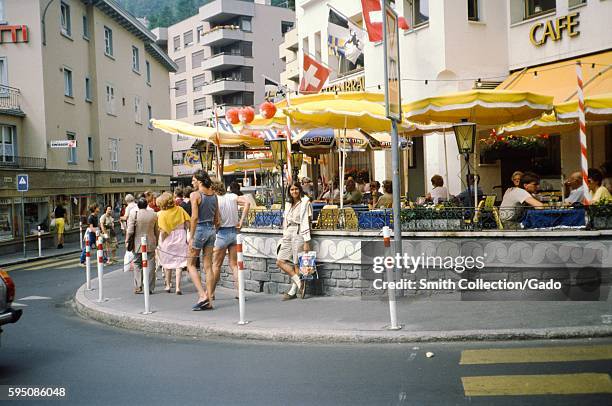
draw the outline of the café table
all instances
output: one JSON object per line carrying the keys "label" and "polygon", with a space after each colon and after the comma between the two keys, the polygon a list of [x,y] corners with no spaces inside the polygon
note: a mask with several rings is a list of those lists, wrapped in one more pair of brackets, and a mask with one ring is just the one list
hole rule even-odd
{"label": "caf\u00e9 table", "polygon": [[585,212],[585,208],[552,208],[550,209],[532,209],[527,211],[521,223],[524,229],[528,229],[566,227],[583,227],[586,225]]}

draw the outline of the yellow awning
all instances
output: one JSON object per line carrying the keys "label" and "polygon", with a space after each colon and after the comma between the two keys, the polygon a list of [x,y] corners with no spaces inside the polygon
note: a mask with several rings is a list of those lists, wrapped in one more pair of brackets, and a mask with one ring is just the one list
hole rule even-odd
{"label": "yellow awning", "polygon": [[[204,140],[217,145],[217,132],[215,128],[204,126],[196,126],[177,120],[161,120],[151,119],[151,124],[156,128],[173,135],[182,135]],[[245,135],[228,132],[219,130],[218,134],[219,138],[219,147],[224,148],[240,147],[253,148],[260,148],[264,147],[264,140]]]}
{"label": "yellow awning", "polygon": [[507,133],[519,136],[531,136],[545,133],[546,134],[560,133],[578,129],[578,125],[576,121],[559,121],[553,112],[550,114],[546,114],[539,118],[520,123],[515,123],[501,127],[497,132],[500,135]]}
{"label": "yellow awning", "polygon": [[263,169],[271,169],[275,167],[275,165],[272,159],[261,159],[257,160],[249,159],[244,160],[240,160],[224,166],[224,173],[232,173],[238,171],[254,170]]}
{"label": "yellow awning", "polygon": [[580,60],[582,66],[584,97],[612,93],[612,71],[609,67],[612,63],[612,50],[598,54],[580,57],[575,59],[543,65],[516,72],[511,75],[501,84],[496,89],[501,90],[526,91],[549,95],[554,97],[554,104],[559,104],[576,98],[577,84],[575,61]]}
{"label": "yellow awning", "polygon": [[[612,121],[612,93],[589,97],[585,97],[585,115],[587,122],[597,122]],[[578,120],[578,101],[574,100],[569,102],[563,103],[555,106],[555,110],[559,119],[566,120],[571,119]]]}

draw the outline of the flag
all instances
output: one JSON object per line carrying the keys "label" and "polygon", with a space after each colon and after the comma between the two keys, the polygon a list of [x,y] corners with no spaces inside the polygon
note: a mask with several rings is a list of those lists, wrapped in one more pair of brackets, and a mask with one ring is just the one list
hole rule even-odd
{"label": "flag", "polygon": [[363,30],[357,26],[347,18],[338,12],[330,6],[328,22],[328,49],[330,55],[342,56],[354,64],[359,57],[363,52]]}
{"label": "flag", "polygon": [[323,87],[331,72],[331,70],[307,54],[304,55],[302,70],[303,69],[299,90],[302,93],[318,93]]}
{"label": "flag", "polygon": [[227,119],[223,118],[216,118],[216,127],[217,127],[223,131],[237,134],[239,133]]}
{"label": "flag", "polygon": [[[378,42],[383,40],[383,26],[382,28],[383,17],[381,7],[381,2],[378,0],[361,0],[362,6],[362,11],[368,35],[369,41],[374,42]],[[401,30],[409,30],[409,25],[404,17],[398,17],[398,25]]]}
{"label": "flag", "polygon": [[286,87],[282,85],[278,82],[269,78],[264,75],[265,82],[264,83],[264,99],[271,102],[275,103],[282,100],[286,97]]}

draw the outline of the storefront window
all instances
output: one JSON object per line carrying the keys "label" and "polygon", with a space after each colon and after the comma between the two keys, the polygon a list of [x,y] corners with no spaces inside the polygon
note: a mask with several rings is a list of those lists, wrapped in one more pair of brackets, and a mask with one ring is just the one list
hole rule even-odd
{"label": "storefront window", "polygon": [[40,226],[42,231],[49,232],[50,216],[50,212],[48,200],[47,198],[26,198],[24,208],[24,218],[26,235],[33,235],[37,233],[38,229],[37,227]]}
{"label": "storefront window", "polygon": [[0,241],[5,240],[9,240],[13,238],[13,219],[12,204],[11,199],[0,199]]}

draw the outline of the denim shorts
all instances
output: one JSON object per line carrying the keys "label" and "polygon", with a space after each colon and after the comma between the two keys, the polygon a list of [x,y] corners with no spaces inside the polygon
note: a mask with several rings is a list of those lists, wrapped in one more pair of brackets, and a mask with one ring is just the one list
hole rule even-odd
{"label": "denim shorts", "polygon": [[215,229],[211,223],[201,223],[197,224],[193,242],[192,247],[196,249],[201,249],[209,247],[213,247],[215,243],[215,238],[216,236]]}
{"label": "denim shorts", "polygon": [[222,227],[218,229],[214,246],[217,249],[225,249],[233,245],[237,245],[237,232],[235,227]]}

